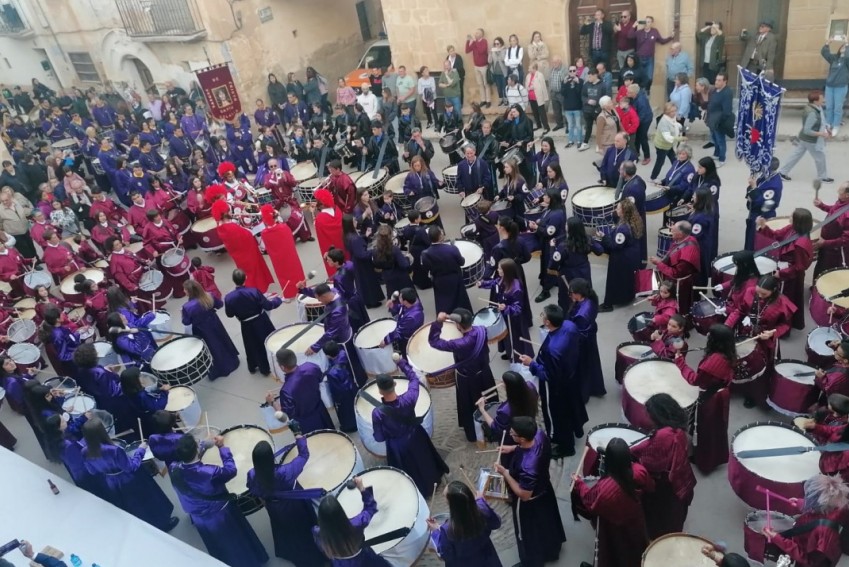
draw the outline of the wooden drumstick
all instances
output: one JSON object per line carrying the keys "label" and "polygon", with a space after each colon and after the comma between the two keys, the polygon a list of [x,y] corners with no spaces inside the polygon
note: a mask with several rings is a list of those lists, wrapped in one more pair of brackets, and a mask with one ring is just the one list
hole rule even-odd
{"label": "wooden drumstick", "polygon": [[499,449],[492,449],[488,450],[477,450],[476,449],[475,454],[484,454],[488,453],[499,452]]}
{"label": "wooden drumstick", "polygon": [[[576,468],[575,475],[580,476],[585,458],[589,450],[589,446],[585,445],[583,452]],[[574,488],[577,479],[573,479],[570,485],[569,492],[571,493]]]}
{"label": "wooden drumstick", "polygon": [[649,301],[654,297],[654,293],[632,304],[632,306],[636,306],[648,301]]}
{"label": "wooden drumstick", "polygon": [[716,310],[720,308],[710,299],[706,296],[704,292],[699,292],[701,297],[709,303]]}
{"label": "wooden drumstick", "polygon": [[497,398],[499,394],[498,393],[497,391],[493,391],[495,392],[491,392],[489,395],[485,396],[485,401],[487,401],[493,398]]}
{"label": "wooden drumstick", "polygon": [[498,465],[500,461],[501,454],[503,449],[506,438],[507,430],[505,429],[502,434],[502,439],[498,449],[498,455],[495,461],[495,465]]}
{"label": "wooden drumstick", "polygon": [[541,344],[533,341],[529,339],[522,337],[520,337],[521,342],[525,342],[533,345],[539,347],[541,347]]}
{"label": "wooden drumstick", "polygon": [[208,414],[205,410],[204,415],[204,419],[207,432],[207,438],[211,437],[211,433],[209,424],[208,419]]}
{"label": "wooden drumstick", "polygon": [[478,299],[487,303],[491,305],[498,306],[499,304],[499,303],[491,301],[489,299],[481,297],[478,297]]}
{"label": "wooden drumstick", "polygon": [[[829,326],[833,325],[832,324],[833,317],[834,311],[833,309],[829,309]],[[834,303],[831,303],[831,307],[833,308],[834,307]]]}
{"label": "wooden drumstick", "polygon": [[485,390],[481,392],[481,395],[484,396],[488,397],[488,394],[490,394],[495,391],[499,388],[502,388],[504,385],[502,381],[494,386]]}
{"label": "wooden drumstick", "polygon": [[477,492],[477,489],[475,485],[471,480],[468,475],[463,465],[460,465],[460,469],[465,481],[469,487],[472,492],[475,493]]}
{"label": "wooden drumstick", "polygon": [[140,441],[144,443],[144,438],[142,426],[142,422],[140,418],[137,418],[139,433]]}
{"label": "wooden drumstick", "polygon": [[[437,490],[438,484],[438,482],[434,482],[433,486],[433,490],[431,502],[431,508],[432,508],[435,502],[435,498]],[[433,517],[432,510],[431,511],[431,517]]]}

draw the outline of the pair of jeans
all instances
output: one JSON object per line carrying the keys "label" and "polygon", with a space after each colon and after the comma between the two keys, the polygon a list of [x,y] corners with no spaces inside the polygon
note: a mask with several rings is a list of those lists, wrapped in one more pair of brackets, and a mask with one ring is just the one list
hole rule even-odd
{"label": "pair of jeans", "polygon": [[483,102],[490,103],[490,90],[486,78],[488,66],[474,66],[474,73],[478,88],[479,88],[481,96],[480,101],[482,104]]}
{"label": "pair of jeans", "polygon": [[657,179],[661,172],[666,158],[668,157],[670,161],[670,164],[674,164],[676,160],[676,153],[673,148],[667,149],[660,149],[655,146],[656,154],[656,159],[651,174],[650,179],[653,180]]}
{"label": "pair of jeans", "polygon": [[843,111],[843,107],[849,90],[849,86],[835,87],[825,86],[825,110],[824,117],[825,123],[835,128],[839,127],[842,121]]}
{"label": "pair of jeans", "polygon": [[655,60],[653,56],[651,57],[638,57],[639,62],[641,65],[645,74],[645,90],[650,91],[653,81]]}
{"label": "pair of jeans", "polygon": [[564,113],[562,107],[562,99],[560,95],[556,93],[554,93],[551,98],[551,102],[552,112],[554,116],[555,120],[555,127],[562,128],[564,124]]}
{"label": "pair of jeans", "polygon": [[648,132],[651,125],[651,121],[641,121],[634,138],[635,145],[636,147],[635,154],[638,158],[640,155],[640,150],[642,150],[643,157],[646,159],[650,159],[650,148],[648,136]]}
{"label": "pair of jeans", "polygon": [[582,143],[583,139],[584,131],[582,119],[582,110],[568,110],[564,112],[568,126],[568,143],[578,144]]}
{"label": "pair of jeans", "polygon": [[596,50],[592,48],[590,53],[593,66],[595,66],[600,62],[604,62],[607,69],[610,70],[609,54],[607,50],[603,49]]}
{"label": "pair of jeans", "polygon": [[593,127],[598,114],[593,112],[591,113],[582,113],[585,121],[585,132],[583,140],[583,144],[588,144],[590,139],[592,135]]}
{"label": "pair of jeans", "polygon": [[450,101],[453,105],[456,110],[460,112],[461,112],[462,106],[461,98],[458,96],[453,96],[449,97],[447,96],[446,95],[445,100],[446,103]]}
{"label": "pair of jeans", "polygon": [[828,177],[825,153],[822,145],[815,142],[807,142],[800,139],[792,153],[782,165],[780,169],[780,174],[788,175],[795,165],[799,162],[806,152],[810,153],[814,160],[816,166],[818,179],[824,179]]}
{"label": "pair of jeans", "polygon": [[493,74],[493,76],[497,91],[499,99],[504,100],[506,97],[505,93],[506,83],[506,76],[499,74]]}
{"label": "pair of jeans", "polygon": [[726,161],[726,149],[727,145],[725,133],[717,129],[710,129],[711,140],[714,145],[714,158],[721,162]]}
{"label": "pair of jeans", "polygon": [[533,100],[529,101],[534,119],[537,128],[543,128],[548,131],[549,127],[547,111],[545,104],[540,105],[537,101]]}

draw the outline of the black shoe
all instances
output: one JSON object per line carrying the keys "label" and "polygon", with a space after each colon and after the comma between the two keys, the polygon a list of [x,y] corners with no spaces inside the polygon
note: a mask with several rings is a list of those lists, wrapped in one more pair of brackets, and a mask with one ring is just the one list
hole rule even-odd
{"label": "black shoe", "polygon": [[259,371],[258,370],[257,368],[250,369],[250,368],[248,369],[250,374],[255,374]]}
{"label": "black shoe", "polygon": [[166,528],[162,531],[169,532],[175,528],[179,523],[180,519],[177,517],[171,517]]}
{"label": "black shoe", "polygon": [[612,312],[613,310],[613,306],[609,304],[603,303],[601,304],[600,304],[598,308],[598,312],[603,313]]}
{"label": "black shoe", "polygon": [[539,126],[536,126],[534,129],[534,131],[540,130],[543,127]]}
{"label": "black shoe", "polygon": [[702,146],[704,150],[705,149],[709,149],[714,147],[715,146],[712,142],[708,142]]}
{"label": "black shoe", "polygon": [[568,448],[558,445],[557,445],[552,448],[551,455],[552,459],[558,459],[575,455],[576,453],[574,446]]}
{"label": "black shoe", "polygon": [[562,129],[563,127],[562,125],[558,125],[553,128],[552,131],[557,131]]}
{"label": "black shoe", "polygon": [[779,173],[780,177],[784,180],[787,181],[791,181],[791,177],[783,173]]}
{"label": "black shoe", "polygon": [[835,179],[831,178],[822,178],[819,180],[823,183],[833,183]]}
{"label": "black shoe", "polygon": [[508,353],[504,353],[499,357],[503,360],[509,360],[511,357],[512,356]]}
{"label": "black shoe", "polygon": [[570,142],[565,145],[565,148],[570,148],[574,146],[574,143],[572,142]]}
{"label": "black shoe", "polygon": [[261,372],[262,375],[266,377],[270,376],[271,374],[270,369],[269,371],[265,371]]}
{"label": "black shoe", "polygon": [[748,397],[744,399],[744,404],[743,404],[745,408],[750,409],[754,408],[756,405],[755,401]]}
{"label": "black shoe", "polygon": [[311,236],[305,241],[309,242],[313,242],[317,239],[315,237]]}
{"label": "black shoe", "polygon": [[535,302],[538,303],[545,301],[545,300],[550,298],[551,294],[548,290],[542,290],[535,299]]}
{"label": "black shoe", "polygon": [[485,102],[481,104],[482,109],[483,108],[490,108],[491,106],[490,102]]}
{"label": "black shoe", "polygon": [[549,128],[545,128],[543,131],[543,134],[546,134],[550,132],[551,130]]}

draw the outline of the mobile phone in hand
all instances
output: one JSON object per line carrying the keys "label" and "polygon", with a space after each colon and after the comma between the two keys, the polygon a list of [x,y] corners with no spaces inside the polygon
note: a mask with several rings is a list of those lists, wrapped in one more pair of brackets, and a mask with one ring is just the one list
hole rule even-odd
{"label": "mobile phone in hand", "polygon": [[4,557],[6,555],[10,552],[16,549],[22,548],[22,544],[20,540],[14,539],[0,547],[0,557]]}

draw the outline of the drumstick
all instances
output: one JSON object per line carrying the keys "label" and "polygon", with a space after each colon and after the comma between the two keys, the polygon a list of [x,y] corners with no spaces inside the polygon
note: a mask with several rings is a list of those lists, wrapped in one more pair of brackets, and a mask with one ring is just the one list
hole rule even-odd
{"label": "drumstick", "polygon": [[488,400],[493,398],[497,398],[499,394],[498,393],[497,391],[491,393],[485,397],[485,401],[489,401]]}
{"label": "drumstick", "polygon": [[477,493],[477,489],[476,485],[472,482],[467,473],[463,465],[460,465],[460,470],[467,484],[473,493]]}
{"label": "drumstick", "polygon": [[710,304],[714,307],[715,310],[720,308],[716,305],[716,304],[709,299],[704,293],[705,292],[700,292],[700,296]]}
{"label": "drumstick", "polygon": [[641,304],[647,301],[649,301],[654,297],[654,293],[652,293],[652,294],[632,304],[632,306],[636,306]]}
{"label": "drumstick", "polygon": [[695,290],[701,290],[708,291],[713,289],[712,287],[708,286],[692,286],[692,289]]}
{"label": "drumstick", "polygon": [[496,306],[500,305],[496,302],[494,302],[482,297],[478,297],[478,299],[490,304],[490,305],[494,305]]}
{"label": "drumstick", "polygon": [[541,347],[541,344],[533,341],[529,339],[522,337],[520,337],[521,342],[525,342],[533,345],[539,347]]}
{"label": "drumstick", "polygon": [[477,450],[476,449],[475,454],[483,454],[488,453],[499,452],[500,449],[492,449],[488,450]]}
{"label": "drumstick", "polygon": [[500,388],[504,386],[503,382],[499,383],[494,386],[483,391],[481,393],[482,396],[487,396],[491,393]]}
{"label": "drumstick", "polygon": [[[586,445],[585,446],[575,471],[575,475],[580,475],[583,465],[584,461],[590,447]],[[571,493],[574,488],[577,479],[573,479],[570,485],[569,492]]]}
{"label": "drumstick", "polygon": [[496,458],[495,465],[498,465],[500,461],[501,454],[503,449],[506,438],[507,430],[505,429],[502,434],[502,439],[498,449],[498,457]]}
{"label": "drumstick", "polygon": [[[438,482],[435,482],[433,486],[433,492],[431,502],[431,507],[432,507],[435,501],[436,491],[437,493]],[[433,515],[431,512],[431,517],[433,517]]]}
{"label": "drumstick", "polygon": [[208,422],[208,413],[204,411],[204,419],[207,432],[207,439],[211,436],[209,423]]}
{"label": "drumstick", "polygon": [[112,436],[113,440],[115,438],[119,438],[129,434],[134,433],[134,430],[130,429],[127,430]]}
{"label": "drumstick", "polygon": [[137,418],[138,425],[139,429],[139,433],[140,441],[144,443],[144,439],[142,426],[142,422],[140,418]]}
{"label": "drumstick", "polygon": [[[833,309],[830,309],[829,312],[829,326],[833,325],[832,324],[833,314],[834,313]],[[832,307],[834,307],[834,303],[831,303]]]}
{"label": "drumstick", "polygon": [[766,491],[765,493],[766,501],[767,523],[766,528],[771,531],[771,522],[770,499],[770,491]]}

